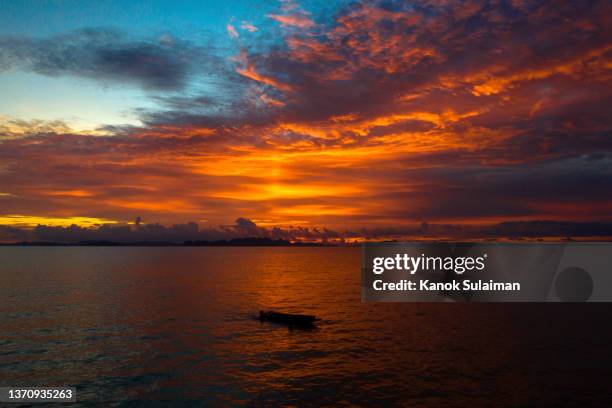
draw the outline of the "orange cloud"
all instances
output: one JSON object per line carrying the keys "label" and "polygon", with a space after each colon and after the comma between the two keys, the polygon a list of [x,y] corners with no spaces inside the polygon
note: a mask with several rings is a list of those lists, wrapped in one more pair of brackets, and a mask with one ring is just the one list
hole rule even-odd
{"label": "orange cloud", "polygon": [[289,26],[296,27],[304,29],[311,28],[315,26],[314,22],[306,14],[300,13],[293,14],[281,15],[274,14],[270,14],[267,16],[274,20],[280,22],[284,26]]}
{"label": "orange cloud", "polygon": [[248,56],[245,52],[241,52],[237,59],[243,66],[236,68],[236,72],[241,75],[245,77],[253,80],[260,83],[270,86],[279,90],[287,92],[291,92],[292,88],[290,85],[277,80],[273,77],[264,75],[257,72],[253,64],[249,61]]}

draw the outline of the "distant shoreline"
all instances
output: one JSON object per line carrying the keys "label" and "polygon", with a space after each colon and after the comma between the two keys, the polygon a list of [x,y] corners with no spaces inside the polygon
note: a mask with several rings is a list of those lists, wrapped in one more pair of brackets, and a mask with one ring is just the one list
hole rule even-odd
{"label": "distant shoreline", "polygon": [[260,238],[237,238],[239,239],[208,241],[185,241],[181,243],[161,241],[142,241],[128,242],[96,240],[97,241],[82,241],[69,243],[63,242],[35,241],[26,241],[10,243],[0,243],[0,246],[41,247],[75,246],[82,247],[95,246],[102,247],[325,247],[338,246],[337,244],[323,243],[299,242],[292,242],[280,239]]}

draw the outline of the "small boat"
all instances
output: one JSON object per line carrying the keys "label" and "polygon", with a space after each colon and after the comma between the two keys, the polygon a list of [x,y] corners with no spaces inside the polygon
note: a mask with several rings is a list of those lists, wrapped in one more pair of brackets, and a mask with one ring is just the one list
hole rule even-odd
{"label": "small boat", "polygon": [[267,312],[260,310],[259,317],[261,321],[267,321],[291,325],[300,326],[308,326],[313,325],[316,321],[320,320],[313,315],[295,314],[284,313],[271,311],[267,311]]}

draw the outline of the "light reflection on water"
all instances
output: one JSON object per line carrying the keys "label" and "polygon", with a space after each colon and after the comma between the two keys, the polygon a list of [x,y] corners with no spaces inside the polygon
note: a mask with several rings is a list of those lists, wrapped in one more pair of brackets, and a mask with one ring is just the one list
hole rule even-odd
{"label": "light reflection on water", "polygon": [[[606,390],[612,369],[610,320],[612,309],[609,305],[527,304],[362,304],[360,300],[360,248],[30,248],[0,248],[0,386],[76,385],[79,402],[125,403],[183,402],[187,405],[392,405],[438,406],[442,405],[509,406],[596,402],[598,406],[610,398]],[[315,314],[324,319],[315,330],[290,330],[283,326],[259,322],[255,317],[260,308]]]}

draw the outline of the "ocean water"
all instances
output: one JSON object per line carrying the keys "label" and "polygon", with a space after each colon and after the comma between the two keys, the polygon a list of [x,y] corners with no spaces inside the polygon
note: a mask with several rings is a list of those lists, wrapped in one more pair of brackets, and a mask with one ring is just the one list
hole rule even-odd
{"label": "ocean water", "polygon": [[[612,369],[612,306],[605,304],[363,304],[360,300],[360,248],[220,248],[0,247],[0,386],[75,386],[79,404],[128,405],[243,406],[473,406],[610,406]],[[301,330],[259,321],[256,316],[260,308],[315,314],[323,319],[314,330]]]}

